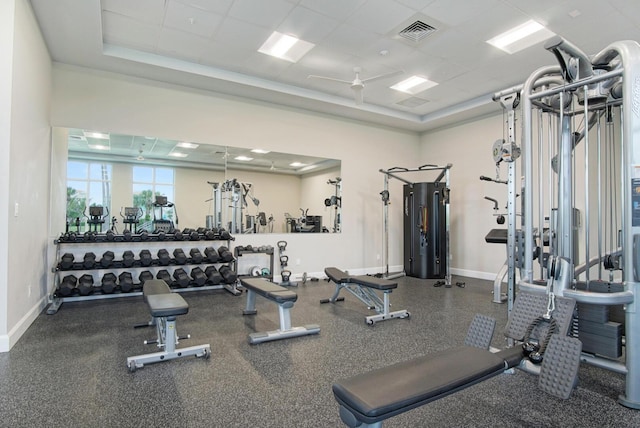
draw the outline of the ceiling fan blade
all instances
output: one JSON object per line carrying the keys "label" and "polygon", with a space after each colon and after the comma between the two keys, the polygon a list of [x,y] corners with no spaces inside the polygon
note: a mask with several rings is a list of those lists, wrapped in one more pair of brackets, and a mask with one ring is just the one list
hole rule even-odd
{"label": "ceiling fan blade", "polygon": [[335,78],[325,76],[313,75],[308,75],[307,79],[308,78],[322,79],[325,80],[334,81],[342,83],[350,84],[353,82],[349,81]]}
{"label": "ceiling fan blade", "polygon": [[354,93],[354,97],[356,105],[360,105],[363,104],[363,86],[361,85],[350,86]]}
{"label": "ceiling fan blade", "polygon": [[362,79],[362,83],[370,82],[381,79],[398,75],[404,73],[404,71],[402,70],[398,70],[398,71],[387,73],[380,75],[364,79]]}

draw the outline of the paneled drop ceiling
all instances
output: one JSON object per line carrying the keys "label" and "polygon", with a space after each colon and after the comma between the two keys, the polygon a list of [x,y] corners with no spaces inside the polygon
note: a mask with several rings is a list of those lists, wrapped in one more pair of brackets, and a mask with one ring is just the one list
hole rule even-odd
{"label": "paneled drop ceiling", "polygon": [[[611,42],[626,39],[640,40],[640,1],[631,0],[118,0],[30,0],[54,61],[177,84],[419,132],[440,127],[500,110],[490,99],[493,92],[521,83],[535,68],[554,63],[554,57],[540,43],[510,56],[485,42],[501,32],[532,19],[573,43],[590,55],[598,52]],[[257,50],[273,31],[293,35],[314,44],[313,48],[296,63],[264,55]],[[349,81],[353,79],[355,66],[361,69],[361,79],[398,71],[402,74],[364,84],[364,104],[356,105],[349,85],[333,81],[307,78],[313,74]],[[411,96],[388,87],[411,75],[422,75],[439,85]],[[400,31],[417,20],[436,29],[421,40],[413,41],[399,36]]]}

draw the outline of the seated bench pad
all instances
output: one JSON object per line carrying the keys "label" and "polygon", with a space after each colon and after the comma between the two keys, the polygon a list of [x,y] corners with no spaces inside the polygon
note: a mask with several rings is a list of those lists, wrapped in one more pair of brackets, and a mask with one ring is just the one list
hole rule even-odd
{"label": "seated bench pad", "polygon": [[167,317],[181,315],[188,313],[189,305],[183,298],[183,297],[176,293],[168,293],[166,294],[155,294],[147,296],[147,303],[150,309],[151,316],[156,317]]}
{"label": "seated bench pad", "polygon": [[341,270],[334,267],[327,267],[324,271],[330,280],[336,283],[342,283],[349,282],[350,278],[350,276],[345,272]]}
{"label": "seated bench pad", "polygon": [[155,279],[156,280],[148,280],[144,282],[143,289],[143,296],[145,303],[150,295],[165,294],[172,292],[170,288],[167,283],[163,280],[159,280]]}
{"label": "seated bench pad", "polygon": [[272,300],[278,303],[291,302],[297,301],[297,294],[294,292],[286,288],[268,281],[262,278],[241,278],[241,284],[246,288],[270,300]]}
{"label": "seated bench pad", "polygon": [[388,290],[397,288],[397,283],[384,279],[366,275],[352,276],[341,270],[334,267],[325,268],[325,274],[334,282],[339,284],[342,283],[351,283],[381,290]]}
{"label": "seated bench pad", "polygon": [[363,421],[370,423],[379,421],[435,400],[501,371],[505,369],[505,361],[503,357],[478,348],[462,346],[399,363],[337,382],[333,386],[333,392],[338,402],[350,410]]}

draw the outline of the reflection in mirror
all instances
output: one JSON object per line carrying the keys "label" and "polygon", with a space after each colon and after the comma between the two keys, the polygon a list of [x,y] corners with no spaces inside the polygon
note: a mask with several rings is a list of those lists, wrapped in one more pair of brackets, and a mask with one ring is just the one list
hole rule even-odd
{"label": "reflection in mirror", "polygon": [[[67,230],[83,232],[93,227],[102,232],[110,229],[120,233],[125,229],[150,231],[205,227],[223,228],[235,234],[244,233],[341,232],[341,181],[339,160],[268,151],[163,139],[154,137],[92,132],[76,129],[67,129],[65,142],[68,149],[67,176]],[[100,217],[91,216],[90,207],[105,207]]]}

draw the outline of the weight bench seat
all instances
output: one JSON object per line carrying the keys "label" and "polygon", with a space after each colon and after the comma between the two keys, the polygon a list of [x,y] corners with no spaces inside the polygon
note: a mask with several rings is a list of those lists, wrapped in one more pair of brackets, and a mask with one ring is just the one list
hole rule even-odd
{"label": "weight bench seat", "polygon": [[[410,315],[408,311],[404,310],[390,312],[390,306],[389,295],[393,289],[397,289],[398,284],[389,280],[366,275],[352,276],[337,268],[333,267],[324,268],[326,276],[337,285],[332,297],[328,299],[322,299],[319,303],[334,303],[345,299],[337,296],[343,288],[352,294],[366,305],[370,309],[374,309],[378,315],[366,316],[364,321],[371,326],[378,321],[382,321],[397,318],[408,318]],[[375,291],[382,291],[382,299]]]}
{"label": "weight bench seat", "polygon": [[155,280],[148,280],[144,282],[143,289],[143,298],[146,303],[149,295],[165,294],[172,293],[171,289],[164,280],[153,279]]}
{"label": "weight bench seat", "polygon": [[175,293],[170,293],[166,294],[155,294],[147,296],[147,302],[152,317],[156,318],[161,317],[174,317],[188,313],[189,307],[188,303],[184,299],[183,297]]}
{"label": "weight bench seat", "polygon": [[489,378],[517,365],[522,357],[522,350],[519,346],[496,353],[470,346],[461,346],[396,364],[353,377],[336,383],[332,387],[334,395],[341,407],[340,414],[344,423],[351,427],[358,427],[361,423],[373,424],[451,394]]}
{"label": "weight bench seat", "polygon": [[320,333],[320,326],[313,324],[298,327],[291,327],[291,320],[290,311],[297,299],[297,293],[279,285],[273,283],[263,278],[241,278],[240,282],[243,287],[247,289],[247,303],[242,315],[254,315],[258,313],[255,307],[255,296],[259,295],[278,304],[279,313],[280,329],[266,332],[257,332],[249,334],[249,344],[255,344],[274,340]]}

